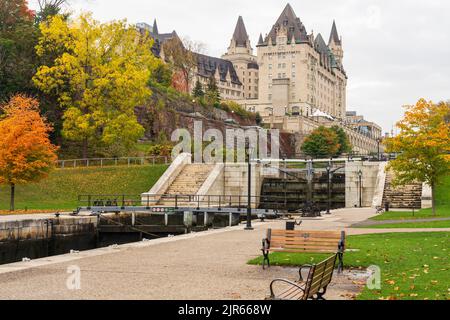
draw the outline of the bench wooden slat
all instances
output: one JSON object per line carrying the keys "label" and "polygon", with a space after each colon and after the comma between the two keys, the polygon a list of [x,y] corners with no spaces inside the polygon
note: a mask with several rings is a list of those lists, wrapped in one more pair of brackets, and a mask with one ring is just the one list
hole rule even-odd
{"label": "bench wooden slat", "polygon": [[323,230],[317,231],[319,230],[289,230],[275,229],[271,229],[272,234],[275,235],[279,234],[286,235],[284,234],[291,235],[307,234],[316,235],[328,235],[328,236],[332,235],[336,236],[340,236],[340,231],[335,231]]}
{"label": "bench wooden slat", "polygon": [[310,243],[312,244],[281,244],[275,245],[272,247],[271,245],[271,250],[293,249],[308,249],[312,248],[323,249],[330,249],[336,252],[338,251],[337,245],[333,246],[318,245],[314,244]]}
{"label": "bench wooden slat", "polygon": [[317,243],[330,244],[337,245],[340,239],[309,239],[289,238],[283,238],[285,239],[277,238],[273,238],[269,241],[273,244],[274,243]]}
{"label": "bench wooden slat", "polygon": [[[323,232],[317,233],[304,232],[290,233],[279,233],[281,232],[273,233],[272,231],[272,236],[277,237],[277,236],[286,237],[308,238],[340,238],[340,234]],[[290,231],[285,231],[288,232]]]}
{"label": "bench wooden slat", "polygon": [[292,250],[289,249],[285,250],[269,250],[269,252],[273,252],[290,253],[327,253],[336,253],[336,250],[316,250],[312,249],[304,250]]}

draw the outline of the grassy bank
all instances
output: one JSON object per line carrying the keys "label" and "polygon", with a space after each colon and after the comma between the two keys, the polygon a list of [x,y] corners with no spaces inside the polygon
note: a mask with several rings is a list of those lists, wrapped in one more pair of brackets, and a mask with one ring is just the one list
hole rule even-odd
{"label": "grassy bank", "polygon": [[[58,169],[52,172],[48,178],[36,184],[20,185],[16,187],[16,210],[22,210],[26,209],[31,210],[74,210],[77,206],[77,197],[81,194],[117,194],[138,195],[149,190],[164,172],[168,166],[165,165],[157,165],[153,166],[120,166],[116,167],[63,169]],[[9,205],[10,189],[5,186],[0,186],[0,210],[9,210]]]}
{"label": "grassy bank", "polygon": [[438,221],[418,222],[414,222],[394,223],[380,224],[374,225],[370,225],[362,227],[360,228],[377,229],[384,229],[405,228],[450,228],[450,220],[445,220],[443,221]]}
{"label": "grassy bank", "polygon": [[[405,299],[420,300],[424,299],[437,300],[443,300],[450,299],[450,288],[448,280],[448,275],[450,271],[450,257],[449,253],[450,233],[446,232],[438,232],[434,233],[395,233],[353,236],[349,236],[347,240],[347,248],[360,250],[344,254],[344,263],[346,268],[366,268],[373,265],[379,266],[381,270],[381,290],[369,290],[366,286],[357,299],[366,300],[393,299]],[[314,254],[299,254],[273,253],[271,257],[271,264],[282,266],[297,266],[310,263],[318,263],[328,255]],[[262,256],[249,262],[251,264],[261,264]]]}
{"label": "grassy bank", "polygon": [[[436,196],[435,194],[437,213],[436,217],[450,217],[450,176],[447,176],[443,181],[444,182],[436,187]],[[423,209],[413,212],[388,212],[377,216],[370,219],[377,221],[392,220],[410,219],[414,219],[433,218],[432,209]]]}

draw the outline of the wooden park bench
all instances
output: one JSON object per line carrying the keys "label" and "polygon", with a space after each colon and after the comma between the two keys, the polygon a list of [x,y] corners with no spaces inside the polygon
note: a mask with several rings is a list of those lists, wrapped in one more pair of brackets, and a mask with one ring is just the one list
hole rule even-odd
{"label": "wooden park bench", "polygon": [[[271,282],[270,287],[270,297],[267,299],[274,300],[306,300],[310,299],[317,300],[325,300],[324,295],[326,294],[327,288],[331,281],[333,274],[338,254],[334,254],[334,255],[320,263],[315,265],[305,265],[299,268],[299,273],[300,277],[299,281],[295,282],[284,279],[276,279]],[[309,272],[306,280],[304,281],[302,277],[302,269],[309,268]],[[278,288],[277,293],[274,291],[277,286],[282,285],[282,289]]]}
{"label": "wooden park bench", "polygon": [[297,253],[337,253],[339,262],[338,265],[338,273],[342,272],[343,268],[343,256],[345,249],[345,232],[333,231],[317,231],[295,230],[291,231],[287,230],[277,230],[267,229],[267,237],[262,242],[262,250],[264,258],[263,263],[263,270],[266,264],[270,267],[269,253],[274,252]]}

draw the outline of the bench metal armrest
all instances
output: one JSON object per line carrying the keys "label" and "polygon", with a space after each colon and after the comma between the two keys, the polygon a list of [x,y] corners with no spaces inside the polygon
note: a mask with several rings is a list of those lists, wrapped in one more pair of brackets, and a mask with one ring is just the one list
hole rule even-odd
{"label": "bench metal armrest", "polygon": [[297,283],[293,282],[289,280],[283,279],[279,278],[281,279],[275,279],[271,282],[270,286],[270,290],[271,298],[274,299],[275,299],[275,295],[273,289],[273,284],[277,282],[281,282],[289,284],[295,287],[303,292],[305,292],[305,289]]}
{"label": "bench metal armrest", "polygon": [[300,281],[304,281],[302,275],[302,270],[307,268],[311,269],[313,266],[309,264],[306,264],[299,267],[299,277]]}
{"label": "bench metal armrest", "polygon": [[270,240],[269,240],[266,238],[265,237],[262,241],[262,249],[263,251],[267,251],[270,247]]}

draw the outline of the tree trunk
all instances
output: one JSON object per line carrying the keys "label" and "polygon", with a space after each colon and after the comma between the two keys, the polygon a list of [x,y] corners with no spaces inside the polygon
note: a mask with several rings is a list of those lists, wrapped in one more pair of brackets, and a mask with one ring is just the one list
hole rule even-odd
{"label": "tree trunk", "polygon": [[15,199],[15,184],[12,183],[10,186],[11,186],[11,190],[10,197],[11,195],[10,202],[10,211],[14,211],[15,209],[14,201]]}
{"label": "tree trunk", "polygon": [[85,139],[83,139],[82,151],[82,155],[83,159],[87,159],[88,157],[88,141],[86,137]]}
{"label": "tree trunk", "polygon": [[435,183],[432,183],[431,187],[432,197],[432,212],[434,217],[436,217],[436,211],[435,194]]}

